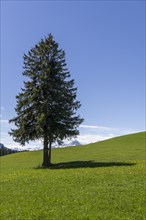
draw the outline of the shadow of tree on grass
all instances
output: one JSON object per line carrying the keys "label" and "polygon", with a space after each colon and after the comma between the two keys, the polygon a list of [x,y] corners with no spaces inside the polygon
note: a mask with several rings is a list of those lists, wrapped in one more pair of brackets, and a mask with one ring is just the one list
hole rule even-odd
{"label": "shadow of tree on grass", "polygon": [[[50,167],[47,168],[50,169],[67,169],[84,168],[92,168],[105,167],[122,166],[132,166],[137,164],[133,163],[119,162],[103,162],[87,161],[72,161],[70,162],[64,162],[53,164],[52,163]],[[36,168],[41,169],[43,168],[40,166]]]}

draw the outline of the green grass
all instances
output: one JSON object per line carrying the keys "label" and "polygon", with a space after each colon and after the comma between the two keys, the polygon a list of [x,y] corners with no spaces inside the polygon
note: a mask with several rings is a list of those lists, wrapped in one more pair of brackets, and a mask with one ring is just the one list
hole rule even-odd
{"label": "green grass", "polygon": [[26,152],[9,155],[1,157],[1,220],[89,220],[144,220],[145,214],[145,187],[144,183],[145,167],[145,132],[134,134],[115,138],[89,145],[77,147],[70,147],[52,150],[52,161],[55,165],[50,169],[38,169],[42,162],[42,151]]}

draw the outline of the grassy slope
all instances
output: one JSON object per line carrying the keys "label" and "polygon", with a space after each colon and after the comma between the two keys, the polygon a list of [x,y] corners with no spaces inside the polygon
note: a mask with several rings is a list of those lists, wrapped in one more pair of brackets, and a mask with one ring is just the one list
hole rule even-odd
{"label": "grassy slope", "polygon": [[144,220],[144,196],[145,140],[145,132],[134,134],[115,138],[89,145],[78,147],[71,147],[60,149],[54,149],[52,153],[52,159],[57,165],[49,169],[36,169],[42,162],[42,151],[18,153],[11,155],[1,157],[1,177],[2,181],[1,200],[1,220],[11,219],[30,220],[36,219],[51,220],[98,220],[117,220],[121,219],[126,220]]}

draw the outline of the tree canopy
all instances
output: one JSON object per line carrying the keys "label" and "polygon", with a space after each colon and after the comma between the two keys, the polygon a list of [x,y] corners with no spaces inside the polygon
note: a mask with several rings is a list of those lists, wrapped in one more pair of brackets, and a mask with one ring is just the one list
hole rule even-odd
{"label": "tree canopy", "polygon": [[[58,43],[56,43],[51,34],[49,36],[42,40],[27,52],[29,53],[24,54],[24,59],[23,74],[28,80],[24,81],[24,88],[21,88],[21,92],[16,96],[17,104],[15,109],[17,116],[9,121],[15,124],[16,128],[11,130],[10,135],[14,136],[13,137],[14,141],[19,142],[22,146],[32,140],[43,139],[44,141],[44,149],[43,166],[46,167],[51,164],[51,146],[53,142],[61,143],[63,139],[77,136],[79,133],[78,126],[84,121],[80,116],[76,114],[77,111],[81,106],[80,102],[76,100],[77,94],[77,89],[74,85],[74,80],[69,78],[71,76],[66,66],[65,58],[65,54],[64,50],[60,49]],[[49,149],[47,148],[49,143]]]}

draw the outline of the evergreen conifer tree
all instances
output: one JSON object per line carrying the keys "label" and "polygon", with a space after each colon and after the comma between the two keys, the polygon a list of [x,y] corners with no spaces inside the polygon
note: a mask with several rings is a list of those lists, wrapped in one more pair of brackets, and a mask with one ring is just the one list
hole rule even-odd
{"label": "evergreen conifer tree", "polygon": [[76,100],[76,96],[77,88],[74,87],[74,80],[70,78],[70,74],[66,66],[65,57],[65,53],[54,40],[52,35],[50,34],[47,38],[43,39],[30,50],[27,55],[24,55],[24,70],[22,74],[29,80],[24,82],[24,88],[22,88],[20,93],[16,96],[17,104],[15,110],[18,115],[8,122],[15,124],[16,128],[11,130],[10,135],[14,136],[13,137],[14,141],[18,142],[22,145],[24,145],[30,141],[39,139],[43,139],[43,161],[42,166],[47,167],[51,165],[51,147],[53,142],[61,143],[64,138],[74,137],[79,134],[78,127],[84,120],[78,115],[76,115],[76,112],[80,106],[80,102]]}

